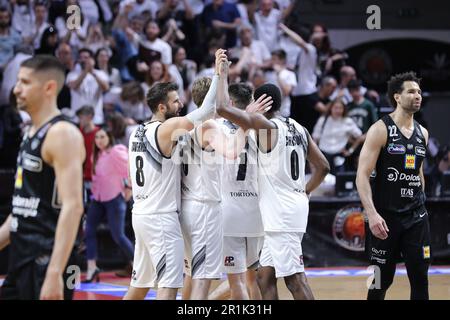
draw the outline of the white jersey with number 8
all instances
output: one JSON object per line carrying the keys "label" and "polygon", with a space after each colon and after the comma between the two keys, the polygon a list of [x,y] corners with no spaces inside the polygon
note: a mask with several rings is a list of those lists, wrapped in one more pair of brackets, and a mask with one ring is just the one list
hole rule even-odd
{"label": "white jersey with number 8", "polygon": [[162,122],[156,121],[138,127],[131,135],[129,143],[129,152],[130,174],[132,184],[133,202],[132,213],[140,215],[178,212],[180,203],[180,166],[178,161],[173,157],[178,157],[178,147],[175,147],[171,159],[162,155],[156,137],[157,131]]}

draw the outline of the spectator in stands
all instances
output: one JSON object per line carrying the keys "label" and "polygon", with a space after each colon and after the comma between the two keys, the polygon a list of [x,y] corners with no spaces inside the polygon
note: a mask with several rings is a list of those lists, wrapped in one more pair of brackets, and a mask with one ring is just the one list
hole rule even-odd
{"label": "spectator in stands", "polygon": [[[75,65],[71,46],[64,42],[60,42],[56,50],[55,55],[62,64],[64,65],[65,69],[66,75],[71,71],[72,71]],[[60,92],[58,96],[57,104],[59,109],[65,109],[63,108],[71,109],[71,94],[70,89],[66,83],[64,85]]]}
{"label": "spectator in stands", "polygon": [[115,243],[121,248],[130,264],[133,259],[134,251],[133,244],[127,237],[124,232],[125,226],[126,202],[124,196],[125,189],[128,185],[128,155],[127,148],[122,145],[114,145],[114,138],[109,130],[101,129],[95,134],[95,142],[93,162],[94,169],[92,179],[92,188],[93,200],[88,210],[86,224],[87,265],[88,264],[86,279],[85,282],[99,281],[99,275],[100,271],[96,263],[98,257],[97,250],[96,230],[102,219],[106,215],[109,228],[112,237]]}
{"label": "spectator in stands", "polygon": [[293,89],[297,85],[297,81],[295,73],[291,71],[286,68],[286,53],[283,49],[272,51],[272,58],[271,62],[273,70],[266,72],[265,76],[267,82],[272,83],[278,86],[281,90],[282,98],[280,110],[280,114],[284,117],[290,117],[291,102],[290,95]]}
{"label": "spectator in stands", "polygon": [[110,65],[110,50],[104,47],[99,48],[95,54],[96,69],[101,70],[108,75],[109,81],[108,81],[110,89],[116,87],[116,88],[121,87],[122,82],[119,70],[115,68]]}
{"label": "spectator in stands", "polygon": [[150,64],[149,69],[146,74],[145,83],[143,84],[144,88],[144,91],[147,92],[154,84],[162,82],[169,82],[171,81],[171,77],[169,73],[168,74],[167,66],[160,61],[159,60],[155,60]]}
{"label": "spectator in stands", "polygon": [[[80,28],[68,29],[66,23],[67,19],[69,18],[70,14],[66,12],[64,16],[57,17],[55,23],[56,28],[58,31],[61,42],[65,42],[69,44],[75,52],[83,47],[83,44],[86,39],[89,25],[89,20],[85,18],[82,11],[80,11]],[[78,0],[67,0],[67,7],[71,5],[78,5]]]}
{"label": "spectator in stands", "polygon": [[14,54],[14,46],[20,44],[22,40],[21,36],[13,29],[11,27],[11,15],[7,8],[3,7],[0,7],[0,71],[2,71],[8,62],[13,58]]}
{"label": "spectator in stands", "polygon": [[42,35],[39,48],[35,50],[35,54],[42,54],[55,55],[55,52],[58,46],[58,35],[57,30],[52,26],[48,26],[50,27],[46,28]]}
{"label": "spectator in stands", "polygon": [[99,124],[103,124],[103,92],[109,91],[109,76],[103,71],[94,69],[95,62],[93,53],[89,49],[83,48],[79,50],[79,65],[67,75],[66,81],[71,91],[71,110],[75,113],[82,105],[90,105],[94,107],[95,112],[94,123]]}
{"label": "spectator in stands", "polygon": [[126,13],[129,20],[146,12],[150,12],[150,19],[156,19],[156,14],[158,10],[158,5],[156,1],[148,0],[126,0],[124,1],[120,1],[120,5],[119,14]]}
{"label": "spectator in stands", "polygon": [[[298,34],[281,23],[279,26],[281,30],[289,36],[301,49],[300,57],[298,61],[297,71],[297,85],[292,92],[292,96],[291,117],[301,124],[310,132],[312,132],[316,120],[316,116],[314,108],[316,102],[314,98],[317,91],[316,85],[317,81],[316,68],[317,70],[317,48],[311,43],[306,41]],[[310,38],[311,42],[314,39],[315,35],[313,33]]]}
{"label": "spectator in stands", "polygon": [[[314,128],[312,136],[318,145],[320,149],[326,157],[330,164],[331,169],[330,173],[335,175],[337,173],[345,170],[345,163],[346,157],[350,156],[361,143],[362,132],[351,118],[347,116],[347,110],[342,100],[338,99],[332,101],[327,115],[320,117]],[[349,142],[352,145],[347,149]]]}
{"label": "spectator in stands", "polygon": [[318,75],[319,79],[328,75],[330,75],[336,78],[339,76],[339,69],[346,64],[347,54],[336,49],[331,47],[331,44],[327,30],[325,27],[317,23],[313,28],[313,33],[320,36],[315,37],[313,41],[314,46],[317,48],[318,58]]}
{"label": "spectator in stands", "polygon": [[150,118],[152,114],[150,110],[146,105],[145,99],[145,95],[143,87],[139,82],[135,81],[131,81],[123,85],[118,103],[123,114],[128,124],[141,123]]}
{"label": "spectator in stands", "polygon": [[93,152],[94,148],[95,136],[97,132],[100,128],[94,124],[93,120],[94,116],[94,108],[91,106],[85,105],[77,110],[76,114],[79,120],[79,127],[84,139],[85,148],[86,152],[86,156],[84,164],[83,173],[84,186],[88,193],[88,199],[90,198],[91,190],[92,177],[93,167]]}
{"label": "spectator in stands", "polygon": [[[164,0],[157,14],[157,19],[159,23],[166,31],[162,38],[173,46],[175,44],[186,45],[189,47],[197,41],[191,41],[197,38],[194,30],[195,26],[194,20],[195,16],[188,0]],[[188,39],[187,36],[190,36],[194,39]]]}
{"label": "spectator in stands", "polygon": [[[360,129],[364,135],[360,138],[364,143],[366,134],[371,125],[377,121],[378,119],[377,111],[375,105],[369,100],[364,97],[361,93],[361,82],[358,80],[351,79],[348,84],[347,87],[352,98],[352,102],[348,103],[348,116],[352,118]],[[348,161],[352,168],[356,171],[362,144],[354,150],[354,152]]]}
{"label": "spectator in stands", "polygon": [[259,9],[254,15],[256,34],[257,38],[265,43],[265,44],[270,50],[274,50],[279,48],[279,30],[278,25],[282,20],[282,15],[281,11],[275,8],[273,0],[261,0]]}
{"label": "spectator in stands", "polygon": [[106,121],[107,126],[112,135],[114,139],[114,144],[121,144],[128,148],[129,139],[133,131],[136,127],[136,125],[132,124],[131,125],[127,124],[126,120],[122,114],[118,112],[114,112],[109,114]]}
{"label": "spectator in stands", "polygon": [[0,97],[0,105],[7,105],[10,101],[10,95],[12,90],[16,83],[17,79],[18,72],[20,68],[20,64],[25,60],[32,57],[33,52],[33,48],[31,45],[19,44],[14,47],[14,56],[7,64],[3,72],[3,78],[1,82]]}
{"label": "spectator in stands", "polygon": [[88,28],[88,31],[86,39],[84,42],[83,48],[84,47],[89,49],[93,52],[97,52],[100,48],[105,48],[109,51],[109,55],[111,55],[110,43],[103,33],[102,28],[100,24],[90,24]]}
{"label": "spectator in stands", "polygon": [[182,99],[183,104],[187,104],[190,99],[190,87],[193,82],[196,75],[197,70],[197,66],[195,62],[186,58],[186,51],[183,47],[179,46],[173,46],[173,63],[168,70],[171,76],[175,80],[179,87],[179,91],[182,91],[182,93],[179,92],[180,99]]}
{"label": "spectator in stands", "polygon": [[244,55],[244,51],[247,50],[248,52],[244,68],[250,69],[252,67],[266,69],[270,67],[272,63],[271,58],[271,54],[268,48],[264,42],[260,40],[254,40],[253,35],[253,30],[251,25],[242,25],[239,31],[240,41],[240,46],[231,49],[229,53],[231,59],[235,58],[236,59]]}
{"label": "spectator in stands", "polygon": [[203,25],[210,31],[213,29],[217,29],[225,31],[226,37],[225,48],[231,48],[236,45],[237,37],[237,30],[241,23],[239,12],[235,4],[221,0],[213,0],[212,3],[205,6],[201,17]]}
{"label": "spectator in stands", "polygon": [[333,77],[327,76],[321,80],[321,83],[317,92],[313,95],[312,100],[314,101],[313,105],[314,105],[313,111],[311,114],[311,122],[315,125],[320,116],[328,114],[329,109],[330,97],[336,88],[337,82]]}
{"label": "spectator in stands", "polygon": [[41,39],[44,32],[50,25],[47,21],[48,21],[48,11],[45,2],[37,1],[34,4],[34,19],[32,19],[32,23],[30,31],[31,33],[28,39],[23,40],[28,43],[33,43],[34,48],[37,49],[41,46]]}
{"label": "spectator in stands", "polygon": [[365,98],[361,93],[361,81],[353,79],[349,81],[347,87],[349,92],[352,97],[352,101],[348,105],[348,116],[352,118],[364,134],[368,131],[369,127],[378,120],[377,110],[376,109],[372,102]]}
{"label": "spectator in stands", "polygon": [[160,29],[158,25],[155,21],[150,20],[144,25],[145,37],[141,36],[132,29],[128,27],[126,29],[127,34],[132,37],[135,44],[138,48],[138,59],[132,60],[135,65],[131,65],[132,70],[130,71],[136,80],[142,81],[145,79],[145,75],[149,69],[151,63],[156,60],[160,60],[163,64],[170,65],[172,62],[172,50],[169,44],[158,37],[160,33]]}

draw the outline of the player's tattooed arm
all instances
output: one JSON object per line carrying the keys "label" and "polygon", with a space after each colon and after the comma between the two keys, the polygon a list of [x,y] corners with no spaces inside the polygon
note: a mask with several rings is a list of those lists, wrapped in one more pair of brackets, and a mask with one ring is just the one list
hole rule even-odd
{"label": "player's tattooed arm", "polygon": [[384,219],[379,214],[376,210],[372,198],[372,190],[370,184],[370,177],[374,169],[381,150],[386,143],[387,139],[387,132],[386,127],[383,122],[380,120],[373,125],[372,125],[367,133],[366,139],[361,151],[359,161],[356,180],[357,189],[362,203],[369,220],[369,226],[373,235],[381,239],[386,239],[388,235],[389,230]]}

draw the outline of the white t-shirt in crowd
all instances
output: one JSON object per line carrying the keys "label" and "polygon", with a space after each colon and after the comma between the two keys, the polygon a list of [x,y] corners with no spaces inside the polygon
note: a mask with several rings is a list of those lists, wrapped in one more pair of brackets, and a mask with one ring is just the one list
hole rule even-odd
{"label": "white t-shirt in crowd", "polygon": [[254,16],[255,20],[256,30],[256,35],[259,40],[263,41],[270,50],[275,50],[279,48],[279,40],[278,42],[279,36],[278,25],[281,20],[281,11],[277,9],[272,9],[267,17],[263,16],[260,11],[257,11]]}
{"label": "white t-shirt in crowd", "polygon": [[[71,109],[74,113],[84,105],[90,105],[94,107],[95,112],[94,119],[93,118],[95,124],[101,124],[104,122],[103,111],[103,93],[97,81],[93,75],[88,73],[81,83],[78,89],[71,89]],[[67,75],[66,83],[76,80],[82,72],[81,68],[78,66]],[[107,74],[100,70],[92,70],[102,81],[108,82],[109,78]]]}
{"label": "white t-shirt in crowd", "polygon": [[316,69],[317,61],[317,51],[314,45],[308,43],[306,44],[308,51],[302,49],[300,53],[299,59],[299,63],[297,71],[297,75],[298,83],[294,89],[292,93],[293,96],[309,95],[317,91],[316,85],[317,81]]}
{"label": "white t-shirt in crowd", "polygon": [[294,89],[297,84],[297,79],[295,73],[287,69],[282,69],[278,76],[275,71],[270,71],[266,73],[266,81],[273,84],[277,85],[279,87],[282,94],[282,98],[280,110],[280,114],[284,117],[289,117],[290,115],[291,104],[291,100],[289,95],[285,96],[281,90],[280,79],[284,83],[290,85]]}
{"label": "white t-shirt in crowd", "polygon": [[336,119],[328,115],[325,125],[323,125],[326,118],[325,116],[321,116],[315,125],[312,136],[316,141],[319,140],[319,149],[327,153],[334,154],[341,152],[345,147],[350,137],[358,138],[363,134],[352,118],[348,117]]}

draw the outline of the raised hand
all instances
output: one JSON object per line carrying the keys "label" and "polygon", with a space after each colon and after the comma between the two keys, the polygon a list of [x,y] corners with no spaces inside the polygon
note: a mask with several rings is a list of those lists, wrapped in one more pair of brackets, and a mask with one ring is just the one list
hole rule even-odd
{"label": "raised hand", "polygon": [[261,95],[256,101],[254,101],[247,106],[246,108],[246,112],[253,113],[255,112],[263,114],[271,109],[273,101],[271,96],[267,96],[266,94]]}

